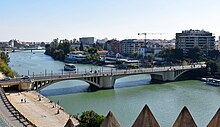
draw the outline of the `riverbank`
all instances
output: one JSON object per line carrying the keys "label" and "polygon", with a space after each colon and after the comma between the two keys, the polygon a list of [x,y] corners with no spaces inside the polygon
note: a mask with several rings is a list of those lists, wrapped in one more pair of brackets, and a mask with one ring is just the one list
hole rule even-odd
{"label": "riverbank", "polygon": [[[71,119],[74,125],[78,125],[79,123],[76,119],[72,117],[69,117],[70,115],[64,111],[64,109],[58,105],[52,102],[48,99],[37,92],[35,91],[29,91],[29,92],[9,93],[8,92],[7,97],[14,107],[20,112],[29,120],[37,126],[44,127],[64,127],[67,122],[69,118]],[[40,101],[39,99],[40,97]]]}

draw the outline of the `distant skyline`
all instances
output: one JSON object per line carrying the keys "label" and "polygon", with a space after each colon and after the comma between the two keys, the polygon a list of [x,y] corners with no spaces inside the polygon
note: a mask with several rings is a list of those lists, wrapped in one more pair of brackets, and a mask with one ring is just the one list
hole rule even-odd
{"label": "distant skyline", "polygon": [[144,38],[144,36],[138,36],[138,33],[169,33],[162,35],[148,35],[147,38],[150,39],[156,38],[161,39],[171,39],[175,38],[175,33],[191,29],[205,30],[211,32],[215,35],[217,40],[220,33],[220,18],[219,14],[220,10],[220,0],[154,0],[156,1],[150,0],[0,0],[1,5],[0,8],[0,41],[8,41],[11,39],[17,39],[23,41],[44,41],[51,42],[54,38],[65,39],[70,39],[82,37],[95,37],[99,39],[102,39],[106,37],[109,39],[116,38],[120,40],[134,38]]}

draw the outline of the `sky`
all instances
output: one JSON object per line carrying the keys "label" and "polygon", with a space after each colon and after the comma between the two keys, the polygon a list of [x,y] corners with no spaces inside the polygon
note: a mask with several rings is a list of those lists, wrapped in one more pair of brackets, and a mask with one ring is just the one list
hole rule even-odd
{"label": "sky", "polygon": [[55,38],[64,39],[70,39],[82,37],[96,37],[98,40],[106,37],[109,39],[115,38],[120,40],[134,38],[144,38],[144,36],[138,36],[138,33],[167,33],[161,35],[157,34],[153,35],[149,34],[147,36],[148,39],[158,38],[163,39],[171,39],[175,38],[175,33],[181,32],[183,30],[195,29],[202,30],[202,29],[214,33],[215,36],[220,36],[220,1],[218,0],[0,0],[0,41],[8,41],[11,39],[15,39],[23,41],[51,41]]}

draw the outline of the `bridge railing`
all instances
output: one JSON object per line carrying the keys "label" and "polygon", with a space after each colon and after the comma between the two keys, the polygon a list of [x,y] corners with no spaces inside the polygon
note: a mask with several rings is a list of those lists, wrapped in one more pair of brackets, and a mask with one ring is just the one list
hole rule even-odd
{"label": "bridge railing", "polygon": [[[34,79],[39,78],[51,78],[49,79],[56,78],[66,78],[75,76],[76,77],[90,76],[97,75],[101,76],[102,75],[114,75],[131,74],[145,73],[156,72],[170,71],[179,70],[183,70],[192,69],[203,68],[206,66],[200,65],[188,65],[186,66],[171,66],[157,67],[147,68],[129,69],[124,69],[122,70],[113,68],[109,70],[97,70],[93,69],[92,71],[78,71],[74,72],[70,71],[64,71],[57,73],[58,72],[54,73],[52,70],[50,73],[45,73],[29,75],[29,77]],[[21,79],[21,78],[22,77],[18,78]]]}

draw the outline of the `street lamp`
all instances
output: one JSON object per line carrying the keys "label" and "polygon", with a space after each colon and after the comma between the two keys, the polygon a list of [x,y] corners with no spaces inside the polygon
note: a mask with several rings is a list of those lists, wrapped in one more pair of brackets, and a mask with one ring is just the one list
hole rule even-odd
{"label": "street lamp", "polygon": [[146,37],[147,33],[138,33],[138,35],[144,35],[145,39],[144,40],[144,49],[143,58],[146,58],[147,50]]}

